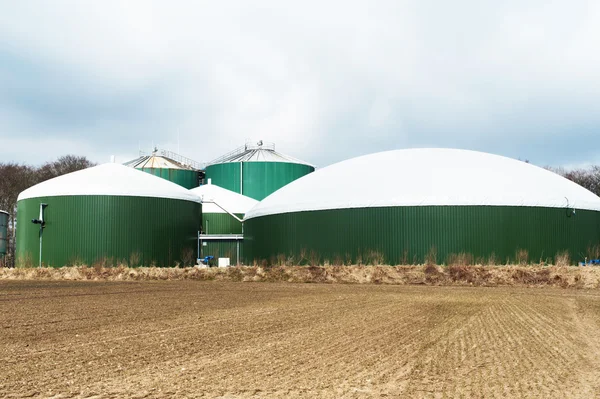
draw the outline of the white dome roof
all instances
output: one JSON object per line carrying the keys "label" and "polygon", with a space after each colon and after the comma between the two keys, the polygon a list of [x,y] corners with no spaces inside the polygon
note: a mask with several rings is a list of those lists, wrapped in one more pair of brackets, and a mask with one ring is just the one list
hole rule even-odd
{"label": "white dome roof", "polygon": [[234,214],[244,214],[259,202],[254,199],[231,191],[212,184],[208,184],[189,190],[194,194],[198,196],[204,201],[215,201],[218,205],[208,202],[203,202],[203,213],[227,213],[221,207]]}
{"label": "white dome roof", "polygon": [[465,206],[469,205],[490,206],[529,206],[561,208],[565,207],[600,211],[600,197],[561,176],[539,167],[506,157],[473,151],[450,149],[407,149],[377,153],[355,158],[329,166],[296,180],[267,197],[246,214],[246,219],[265,215],[316,210],[397,206]]}
{"label": "white dome roof", "polygon": [[42,197],[83,195],[102,195],[148,197],[176,199],[200,202],[200,199],[188,190],[176,184],[164,179],[139,170],[115,163],[107,163],[101,165],[66,174],[38,184],[20,193],[17,200]]}

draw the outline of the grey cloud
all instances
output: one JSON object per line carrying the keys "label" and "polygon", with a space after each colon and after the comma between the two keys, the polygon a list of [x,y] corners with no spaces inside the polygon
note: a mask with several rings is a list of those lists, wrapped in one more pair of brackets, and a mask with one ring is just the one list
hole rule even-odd
{"label": "grey cloud", "polygon": [[[263,139],[276,142],[279,149],[320,166],[361,154],[395,148],[424,146],[469,148],[529,159],[538,164],[572,164],[599,161],[594,149],[600,145],[600,55],[600,4],[583,1],[561,2],[402,1],[360,2],[325,1],[296,3],[227,1],[211,4],[191,2],[175,6],[160,2],[102,2],[102,6],[84,7],[77,2],[58,2],[33,14],[26,5],[9,8],[0,23],[0,37],[9,37],[13,53],[0,59],[0,85],[8,74],[10,92],[0,93],[0,103],[6,115],[15,110],[17,117],[4,119],[5,129],[34,137],[40,125],[60,139],[66,135],[89,137],[84,148],[95,148],[93,156],[105,160],[110,153],[134,155],[139,142],[148,150],[151,142],[176,149],[179,136],[183,155],[206,161],[243,143],[247,139]],[[39,30],[21,31],[19,22],[31,16]],[[27,158],[25,150],[14,147],[13,156]],[[71,9],[77,18],[68,18]]]}

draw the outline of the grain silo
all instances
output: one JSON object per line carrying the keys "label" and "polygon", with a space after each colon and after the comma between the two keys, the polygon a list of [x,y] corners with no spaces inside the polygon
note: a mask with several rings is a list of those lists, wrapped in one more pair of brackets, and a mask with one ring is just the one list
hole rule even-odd
{"label": "grain silo", "polygon": [[0,260],[3,259],[7,252],[8,228],[8,222],[9,214],[5,211],[0,211]]}
{"label": "grain silo", "polygon": [[260,201],[275,191],[297,179],[314,171],[314,166],[294,158],[275,151],[275,145],[271,143],[264,143],[260,141],[255,144],[249,143],[210,162],[205,170],[206,178],[210,178],[213,184]]}
{"label": "grain silo", "polygon": [[[196,256],[196,239],[201,221],[201,205],[198,197],[176,184],[126,166],[115,164],[105,164],[57,177],[34,186],[22,192],[18,197],[17,210],[18,217],[16,259],[18,265],[37,265],[40,258],[40,243],[39,232],[42,231],[42,253],[41,260],[44,265],[57,267],[73,264],[124,263],[132,266],[143,265],[171,266],[177,262],[194,263]],[[44,228],[40,230],[42,220]]]}
{"label": "grain silo", "polygon": [[151,155],[142,155],[136,159],[125,163],[126,166],[132,167],[162,178],[170,181],[188,189],[198,187],[200,178],[202,165],[197,162],[168,151],[155,149]]}
{"label": "grain silo", "polygon": [[208,183],[190,191],[201,198],[203,207],[202,220],[202,236],[201,257],[209,256],[230,258],[232,265],[242,261],[240,255],[243,250],[243,226],[242,221],[247,211],[256,205],[258,201],[215,185],[208,179]]}
{"label": "grain silo", "polygon": [[374,261],[391,264],[422,263],[429,256],[442,264],[455,254],[468,253],[477,262],[552,261],[557,254],[567,252],[573,262],[596,256],[600,239],[600,198],[576,184],[554,173],[521,161],[479,152],[448,149],[412,149],[385,152],[359,157],[326,167],[287,186],[265,199],[245,215],[245,261],[274,259],[277,255],[294,256],[297,261],[318,261],[363,263]]}

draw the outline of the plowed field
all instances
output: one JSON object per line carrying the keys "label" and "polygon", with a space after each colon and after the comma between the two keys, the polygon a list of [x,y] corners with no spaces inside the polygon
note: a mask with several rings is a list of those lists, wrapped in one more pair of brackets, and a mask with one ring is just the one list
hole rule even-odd
{"label": "plowed field", "polygon": [[456,397],[506,398],[511,397],[556,398],[600,397],[600,292],[562,289],[472,288],[357,285],[195,282],[184,281],[142,282],[78,282],[0,281],[0,397],[127,397],[318,398],[423,397],[439,398]]}

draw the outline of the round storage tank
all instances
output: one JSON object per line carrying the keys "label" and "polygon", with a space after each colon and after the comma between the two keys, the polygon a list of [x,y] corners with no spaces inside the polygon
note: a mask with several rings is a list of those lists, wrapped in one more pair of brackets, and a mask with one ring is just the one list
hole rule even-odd
{"label": "round storage tank", "polygon": [[209,256],[230,258],[232,265],[241,262],[243,250],[243,241],[239,238],[243,233],[243,226],[239,219],[243,220],[246,212],[256,205],[258,201],[215,185],[210,183],[203,185],[190,191],[201,198],[203,207],[202,220],[202,229],[204,236],[201,257]]}
{"label": "round storage tank", "polygon": [[466,254],[475,261],[496,263],[532,261],[552,261],[558,253],[568,252],[571,262],[597,257],[600,240],[600,198],[576,184],[552,172],[517,160],[479,152],[448,149],[411,149],[385,152],[359,157],[324,168],[283,188],[264,200],[246,214],[245,231],[245,255],[247,261],[270,260],[279,255],[294,256],[297,261],[366,263],[373,262],[392,264],[423,263],[428,256],[440,263],[448,262],[453,255]]}
{"label": "round storage tank", "polygon": [[38,265],[39,253],[39,224],[32,224],[31,219],[40,219],[40,204],[47,204],[42,214],[45,225],[43,232],[42,261],[44,265],[57,267],[76,264],[121,263],[133,266],[171,266],[183,260],[190,264],[196,257],[196,240],[201,221],[201,206],[199,198],[178,185],[132,168],[117,164],[105,164],[64,175],[39,184],[26,190],[19,195],[17,205],[18,218],[16,260],[19,266]]}
{"label": "round storage tank", "polygon": [[287,184],[314,171],[315,167],[307,163],[275,151],[274,144],[258,142],[257,144],[247,144],[211,162],[206,168],[206,179],[210,178],[213,184],[260,201]]}
{"label": "round storage tank", "polygon": [[199,170],[188,164],[174,160],[166,156],[156,154],[156,152],[151,155],[142,157],[126,163],[125,165],[151,174],[162,178],[177,184],[187,189],[198,187],[199,183]]}
{"label": "round storage tank", "polygon": [[6,255],[7,251],[8,229],[8,222],[9,214],[4,211],[0,211],[0,260]]}

